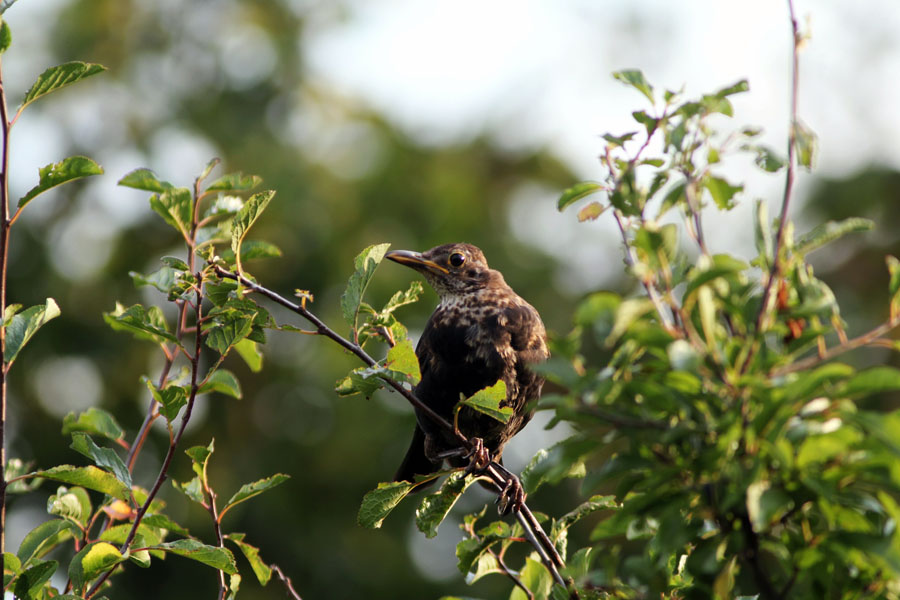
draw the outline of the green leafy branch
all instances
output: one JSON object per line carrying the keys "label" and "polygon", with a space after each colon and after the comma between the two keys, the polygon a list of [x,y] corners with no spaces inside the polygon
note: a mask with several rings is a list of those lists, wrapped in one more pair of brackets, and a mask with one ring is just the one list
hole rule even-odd
{"label": "green leafy branch", "polygon": [[[224,280],[237,281],[241,286],[266,298],[299,315],[313,326],[312,332],[330,339],[362,361],[367,369],[372,369],[370,374],[357,373],[357,381],[347,385],[357,385],[356,391],[375,390],[357,383],[375,377],[379,385],[386,385],[401,395],[436,425],[455,435],[462,449],[472,450],[473,442],[460,433],[453,425],[418,399],[408,386],[409,373],[403,373],[398,377],[368,354],[361,345],[345,338],[326,325],[322,320],[306,307],[305,299],[298,303],[289,300],[249,279],[244,275],[215,265],[215,273]],[[544,565],[552,575],[555,582],[565,589],[566,583],[558,572],[565,564],[529,507],[524,505],[519,509],[514,509],[515,516]],[[344,295],[358,304],[362,302],[362,292],[374,269],[370,261],[380,262],[380,258],[374,258],[381,250],[374,252],[367,247],[354,262],[357,268]],[[512,474],[495,462],[491,462],[483,473],[494,486],[498,494],[505,489]],[[391,497],[385,506],[389,507],[385,515],[413,488],[407,481],[378,486]],[[351,307],[347,301],[342,301],[342,306],[348,307],[344,312],[355,334],[358,308]],[[365,520],[380,524],[382,516]],[[375,507],[364,500],[363,507]]]}

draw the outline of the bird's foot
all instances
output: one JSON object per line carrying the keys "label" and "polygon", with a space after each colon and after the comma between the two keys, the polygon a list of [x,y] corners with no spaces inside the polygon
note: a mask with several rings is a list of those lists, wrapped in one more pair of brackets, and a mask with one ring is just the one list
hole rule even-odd
{"label": "bird's foot", "polygon": [[519,511],[525,502],[526,496],[524,489],[519,479],[512,472],[506,471],[507,478],[503,488],[495,501],[498,507],[498,512],[502,517],[508,514],[512,511]]}
{"label": "bird's foot", "polygon": [[474,473],[479,474],[485,470],[492,463],[492,458],[489,450],[485,447],[482,438],[475,437],[470,440],[472,444],[471,448],[462,456],[470,460],[470,462],[466,469],[466,473]]}

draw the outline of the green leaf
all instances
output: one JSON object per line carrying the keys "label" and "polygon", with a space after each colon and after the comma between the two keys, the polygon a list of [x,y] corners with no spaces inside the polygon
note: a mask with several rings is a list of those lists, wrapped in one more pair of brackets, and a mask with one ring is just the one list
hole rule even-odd
{"label": "green leaf", "polygon": [[129,271],[129,275],[132,279],[136,287],[147,286],[151,286],[164,293],[168,294],[179,285],[179,277],[183,274],[177,270],[167,266],[165,266],[154,272],[147,275],[133,271]]}
{"label": "green leaf", "polygon": [[7,50],[11,44],[12,40],[11,31],[8,25],[4,20],[0,25],[0,55]]}
{"label": "green leaf", "polygon": [[232,229],[231,248],[237,258],[237,262],[238,270],[241,270],[240,262],[241,250],[241,246],[246,235],[249,230],[266,208],[268,204],[275,195],[275,191],[269,190],[254,194],[243,206],[234,217],[232,221]]}
{"label": "green leaf", "polygon": [[80,594],[89,582],[126,559],[115,546],[107,542],[100,541],[89,544],[76,554],[69,566],[68,574],[75,592]]}
{"label": "green leaf", "polygon": [[799,121],[795,121],[791,131],[797,155],[796,160],[799,165],[808,169],[812,169],[816,159],[818,140],[814,132]]}
{"label": "green leaf", "polygon": [[760,480],[752,483],[747,487],[746,498],[747,511],[756,532],[764,532],[773,521],[780,519],[794,506],[793,500],[786,492],[776,487],[772,487],[770,481]]}
{"label": "green leaf", "polygon": [[14,593],[16,598],[25,599],[31,599],[36,597],[41,589],[50,579],[56,571],[58,566],[58,562],[54,560],[48,561],[36,561],[33,567],[26,570],[17,577],[14,588]]}
{"label": "green leaf", "polygon": [[424,497],[416,511],[416,526],[428,539],[436,536],[438,528],[458,499],[473,482],[477,481],[477,477],[467,475],[460,470],[449,475],[445,480],[439,491]]}
{"label": "green leaf", "polygon": [[[520,573],[520,579],[525,587],[533,592],[536,598],[547,598],[553,585],[553,579],[549,572],[540,561],[530,556],[526,559],[526,564]],[[510,595],[509,600],[530,600],[520,588],[515,587]]]}
{"label": "green leaf", "polygon": [[190,536],[189,531],[163,514],[155,514],[145,516],[141,524],[151,527],[168,531],[184,537]]}
{"label": "green leaf", "polygon": [[185,494],[190,499],[198,504],[204,505],[206,501],[203,485],[199,477],[195,477],[185,483],[179,483],[173,480],[173,486],[179,491]]}
{"label": "green leaf", "polygon": [[103,313],[104,319],[111,328],[118,331],[125,331],[131,333],[138,339],[157,343],[172,342],[177,342],[175,336],[169,332],[168,327],[161,309],[155,305],[146,310],[141,304],[136,304],[126,309],[118,302],[114,311],[110,313]]}
{"label": "green leaf", "polygon": [[777,172],[785,166],[786,162],[784,158],[771,148],[763,145],[749,146],[747,148],[756,152],[755,164],[762,169],[768,172]]}
{"label": "green leaf", "polygon": [[83,156],[73,156],[54,164],[50,164],[39,169],[39,183],[25,194],[17,203],[20,210],[38,195],[52,188],[72,180],[103,173],[103,168],[91,159]]}
{"label": "green leaf", "polygon": [[506,400],[507,390],[505,382],[499,380],[498,382],[477,392],[470,397],[457,403],[456,408],[457,412],[463,406],[467,406],[481,413],[491,417],[502,423],[507,423],[514,413],[512,407],[506,406],[502,407],[499,405]]}
{"label": "green leaf", "polygon": [[192,226],[193,216],[193,202],[190,190],[184,187],[172,187],[150,197],[150,207],[162,217],[165,222],[177,230],[186,238]]}
{"label": "green leaf", "polygon": [[102,65],[75,61],[63,64],[49,68],[42,73],[26,94],[21,105],[18,110],[19,113],[28,105],[34,101],[56,90],[106,70]]}
{"label": "green leaf", "polygon": [[900,260],[891,255],[886,255],[886,262],[890,277],[889,286],[890,320],[892,321],[900,315]]}
{"label": "green leaf", "polygon": [[218,191],[248,191],[258,186],[262,181],[261,177],[254,175],[245,175],[239,172],[226,174],[210,184],[206,189],[207,192]]}
{"label": "green leaf", "polygon": [[552,530],[551,537],[556,539],[560,533],[566,530],[580,520],[589,515],[600,510],[615,509],[619,506],[614,497],[610,495],[594,495],[589,498],[589,500],[583,503],[561,517],[555,522]]}
{"label": "green leaf", "polygon": [[847,380],[841,392],[844,396],[855,397],[866,397],[877,393],[900,390],[900,370],[894,367],[880,366],[861,371]]}
{"label": "green leaf", "polygon": [[153,382],[144,375],[140,378],[145,384],[153,397],[160,405],[159,412],[170,422],[176,418],[181,408],[187,404],[187,400],[188,392],[184,387],[175,385],[170,385],[161,390],[157,388]]}
{"label": "green leaf", "polygon": [[615,72],[611,75],[617,80],[633,87],[643,94],[653,103],[654,102],[652,86],[648,83],[642,71],[634,69],[629,69]]}
{"label": "green leaf", "polygon": [[872,230],[875,226],[874,222],[868,219],[853,217],[838,222],[830,221],[819,225],[809,232],[798,239],[795,243],[794,252],[801,255],[806,255],[847,234]]}
{"label": "green leaf", "polygon": [[99,467],[110,470],[121,483],[130,489],[132,485],[131,475],[128,469],[122,460],[114,450],[109,448],[102,448],[96,445],[92,439],[85,433],[81,432],[74,432],[72,435],[73,442],[71,448],[89,458]]}
{"label": "green leaf", "polygon": [[386,366],[390,371],[401,373],[406,376],[407,380],[414,385],[420,381],[421,375],[418,361],[411,341],[407,339],[397,343],[389,349],[386,358]]}
{"label": "green leaf", "polygon": [[710,175],[703,178],[703,185],[709,192],[712,198],[718,207],[723,210],[730,210],[735,206],[734,197],[737,193],[743,191],[743,185],[732,185],[722,178]]}
{"label": "green leaf", "polygon": [[749,84],[746,79],[742,79],[731,85],[721,89],[714,95],[721,98],[739,93],[749,92],[750,88]]}
{"label": "green leaf", "polygon": [[124,438],[124,431],[113,416],[108,412],[102,409],[92,407],[76,416],[74,412],[71,412],[64,418],[62,432],[64,436],[77,431],[100,436],[116,441]]}
{"label": "green leaf", "polygon": [[419,297],[423,292],[423,286],[421,281],[414,280],[406,291],[399,291],[395,293],[385,305],[380,314],[380,315],[385,316],[391,313],[399,307],[413,303],[417,301]]}
{"label": "green leaf", "polygon": [[291,476],[284,474],[278,473],[274,475],[242,486],[228,501],[220,514],[224,514],[228,510],[234,506],[273,488],[288,480]]}
{"label": "green leaf", "polygon": [[199,393],[205,393],[216,392],[224,394],[237,399],[242,399],[241,390],[239,382],[233,373],[225,369],[220,368],[215,371],[208,377],[206,382],[199,388]]}
{"label": "green leaf", "polygon": [[587,454],[596,449],[596,442],[592,440],[584,440],[573,436],[554,445],[548,449],[540,449],[522,471],[520,480],[526,493],[534,493],[543,483],[554,484],[566,478],[583,478],[586,473],[584,461]]}
{"label": "green leaf", "polygon": [[272,573],[272,569],[261,560],[259,556],[259,548],[244,542],[245,534],[241,533],[230,533],[224,537],[236,545],[248,561],[260,584],[265,587],[271,578]]}
{"label": "green leaf", "polygon": [[145,168],[140,168],[132,171],[127,174],[118,181],[118,185],[160,194],[174,187],[172,184],[166,181],[159,180],[157,176],[152,170]]}
{"label": "green leaf", "polygon": [[637,132],[629,132],[620,136],[616,136],[609,133],[603,134],[602,138],[609,143],[612,147],[623,147],[625,143],[633,139]]}
{"label": "green leaf", "polygon": [[6,343],[4,355],[4,359],[7,364],[11,364],[25,345],[38,330],[50,320],[60,315],[59,307],[52,298],[47,298],[46,304],[33,306],[13,316],[9,324],[6,328]]}
{"label": "green leaf", "polygon": [[193,539],[181,539],[148,547],[147,550],[160,550],[188,558],[194,560],[230,574],[237,573],[236,563],[233,554],[225,548],[210,546]]}
{"label": "green leaf", "polygon": [[344,319],[355,332],[358,312],[364,293],[376,269],[381,262],[391,244],[384,243],[367,247],[358,254],[354,261],[355,271],[350,277],[346,288],[341,297],[341,308]]}
{"label": "green leaf", "polygon": [[253,328],[254,321],[253,317],[236,312],[226,314],[204,330],[206,337],[205,341],[208,346],[224,356],[228,353],[232,346],[244,339],[250,334]]}
{"label": "green leaf", "polygon": [[22,541],[16,553],[17,558],[23,567],[27,567],[46,554],[60,543],[73,536],[78,530],[77,526],[71,521],[63,519],[54,519],[40,524],[28,533]]}
{"label": "green leaf", "polygon": [[383,381],[379,375],[382,374],[388,375],[387,371],[382,367],[361,367],[354,370],[346,377],[338,381],[335,387],[335,392],[341,396],[349,396],[357,394],[361,394],[367,398],[371,397],[375,392],[383,387]]}
{"label": "green leaf", "polygon": [[413,488],[413,484],[406,481],[379,483],[377,488],[366,493],[362,501],[357,517],[358,524],[367,528],[380,528],[385,518]]}
{"label": "green leaf", "polygon": [[70,465],[60,465],[49,469],[36,471],[34,475],[61,482],[80,486],[109,495],[127,502],[130,496],[130,489],[110,473],[91,465],[83,467],[77,467]]}
{"label": "green leaf", "polygon": [[562,211],[571,204],[589,195],[605,189],[602,183],[588,181],[584,181],[576,184],[570,187],[563,192],[558,200],[557,205],[558,210]]}
{"label": "green leaf", "polygon": [[47,501],[47,512],[52,515],[59,516],[86,527],[92,515],[92,506],[90,498],[87,492],[83,487],[77,486],[70,488],[59,486],[56,493],[50,496]]}
{"label": "green leaf", "polygon": [[263,360],[263,356],[257,343],[251,340],[245,338],[234,345],[235,350],[245,362],[252,372],[257,373],[262,369]]}

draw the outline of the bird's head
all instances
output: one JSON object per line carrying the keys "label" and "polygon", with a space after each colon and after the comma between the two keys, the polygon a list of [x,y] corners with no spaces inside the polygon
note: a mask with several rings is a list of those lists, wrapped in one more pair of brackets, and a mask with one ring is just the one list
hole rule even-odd
{"label": "bird's head", "polygon": [[443,300],[476,292],[503,281],[499,272],[490,269],[481,250],[473,245],[465,243],[455,243],[438,246],[422,253],[403,250],[389,251],[384,257],[419,271]]}

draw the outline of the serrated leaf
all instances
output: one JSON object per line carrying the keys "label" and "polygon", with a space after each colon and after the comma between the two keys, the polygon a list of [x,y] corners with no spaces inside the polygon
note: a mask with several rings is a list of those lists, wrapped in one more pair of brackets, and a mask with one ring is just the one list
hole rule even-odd
{"label": "serrated leaf", "polygon": [[438,528],[459,498],[471,484],[477,481],[477,477],[469,476],[458,470],[447,477],[438,492],[425,496],[416,511],[416,526],[428,539],[436,536]]}
{"label": "serrated leaf", "polygon": [[265,587],[271,578],[272,570],[268,565],[263,562],[259,556],[259,548],[244,542],[245,534],[241,533],[230,533],[224,537],[236,545],[248,561],[260,584]]}
{"label": "serrated leaf", "polygon": [[112,474],[92,465],[81,467],[69,465],[60,465],[49,469],[36,471],[34,475],[61,482],[80,486],[109,495],[128,502],[130,490]]}
{"label": "serrated leaf", "polygon": [[629,69],[612,73],[614,79],[633,87],[643,94],[653,103],[654,102],[652,86],[648,83],[642,71],[635,69]]}
{"label": "serrated leaf", "polygon": [[48,561],[36,561],[34,565],[20,574],[16,579],[14,589],[15,598],[30,599],[35,597],[46,582],[48,582],[58,567],[58,562],[54,560]]}
{"label": "serrated leaf", "polygon": [[73,432],[78,431],[101,436],[115,441],[124,438],[124,431],[113,416],[108,412],[102,409],[92,407],[76,416],[73,411],[64,417],[62,431],[63,435],[67,435]]}
{"label": "serrated leaf", "polygon": [[529,494],[535,492],[543,483],[554,484],[566,478],[583,478],[586,473],[584,457],[596,448],[596,442],[592,440],[580,440],[576,438],[570,438],[554,445],[547,449],[540,449],[522,471],[520,478],[524,491]]}
{"label": "serrated leaf", "polygon": [[703,187],[708,190],[712,198],[718,207],[723,210],[730,210],[735,206],[734,197],[737,193],[743,191],[743,185],[732,185],[723,178],[711,176],[703,177]]}
{"label": "serrated leaf", "polygon": [[236,563],[233,554],[225,548],[210,546],[193,539],[183,539],[147,547],[148,550],[160,550],[188,558],[202,563],[229,574],[237,573]]}
{"label": "serrated leaf", "polygon": [[218,392],[232,397],[238,399],[242,398],[241,391],[239,382],[233,373],[225,369],[219,368],[208,377],[206,382],[200,388],[198,393],[203,393]]}
{"label": "serrated leaf", "polygon": [[419,297],[423,292],[423,286],[421,281],[415,280],[410,284],[408,289],[404,291],[402,290],[395,293],[385,305],[380,314],[387,315],[391,313],[399,307],[413,303],[417,301]]}
{"label": "serrated leaf", "polygon": [[819,225],[809,232],[798,239],[795,243],[794,252],[801,255],[805,255],[849,233],[868,231],[874,228],[874,222],[868,219],[854,217],[838,221],[829,221]]}
{"label": "serrated leaf", "polygon": [[[73,521],[62,519],[54,519],[40,524],[28,533],[22,541],[15,555],[23,567],[28,567],[35,560],[43,556],[53,548],[79,530]],[[68,532],[68,536],[63,537],[59,535]]]}
{"label": "serrated leaf", "polygon": [[150,207],[162,217],[165,222],[177,230],[186,238],[192,226],[193,214],[193,202],[190,190],[184,187],[172,187],[150,197]]}
{"label": "serrated leaf", "polygon": [[288,480],[291,476],[284,474],[278,473],[274,475],[251,483],[245,484],[230,498],[219,514],[223,514],[228,510],[238,504],[256,496],[275,487]]}
{"label": "serrated leaf", "polygon": [[456,407],[458,411],[462,406],[466,406],[478,412],[491,417],[502,423],[507,423],[512,416],[513,412],[512,407],[506,406],[502,407],[499,405],[506,400],[507,389],[504,381],[500,380],[493,385],[480,390],[468,398],[459,402]]}
{"label": "serrated leaf", "polygon": [[383,380],[376,375],[386,371],[382,368],[361,367],[354,370],[347,376],[337,382],[335,386],[335,392],[341,396],[349,396],[357,394],[361,394],[367,398],[371,397],[375,392],[383,387]]}
{"label": "serrated leaf", "polygon": [[817,135],[805,125],[799,121],[794,121],[792,129],[792,133],[797,156],[796,155],[797,164],[808,169],[812,169],[816,159],[818,140]]}
{"label": "serrated leaf", "polygon": [[245,175],[239,172],[234,173],[229,173],[224,175],[210,184],[206,189],[207,192],[216,191],[248,191],[258,186],[262,181],[261,177],[254,175]]}
{"label": "serrated leaf", "polygon": [[92,514],[92,503],[86,490],[79,486],[68,488],[64,486],[59,486],[57,493],[50,496],[47,501],[47,510],[48,514],[65,518],[86,527]]}
{"label": "serrated leaf", "polygon": [[612,509],[619,508],[614,496],[608,495],[593,495],[585,502],[556,520],[551,531],[551,538],[556,539],[560,533],[567,529],[583,518],[599,510]]}
{"label": "serrated leaf", "polygon": [[563,211],[567,207],[578,200],[592,194],[606,189],[601,183],[589,181],[583,181],[575,184],[564,191],[561,195],[557,202],[557,207],[559,211]]}
{"label": "serrated leaf", "polygon": [[[525,566],[520,573],[520,579],[524,586],[533,592],[536,598],[548,598],[553,584],[553,579],[549,572],[540,561],[529,556],[526,560]],[[515,587],[510,595],[509,600],[530,600],[519,587]]]}
{"label": "serrated leaf", "polygon": [[26,94],[21,105],[18,110],[19,113],[32,102],[56,90],[106,70],[102,65],[75,61],[48,68],[44,71]]}
{"label": "serrated leaf", "polygon": [[47,298],[46,304],[33,306],[14,315],[6,329],[6,343],[4,355],[4,361],[8,364],[12,363],[22,349],[36,332],[45,324],[52,319],[60,315],[59,307],[52,298]]}
{"label": "serrated leaf", "polygon": [[122,460],[114,450],[109,448],[102,448],[96,445],[92,439],[85,433],[81,432],[74,432],[72,435],[73,442],[70,447],[85,456],[89,458],[99,467],[109,469],[117,479],[130,489],[132,485],[131,475],[128,469]]}
{"label": "serrated leaf", "polygon": [[237,262],[238,270],[241,270],[240,258],[241,254],[241,246],[246,235],[249,230],[266,208],[268,204],[275,195],[275,191],[269,190],[254,194],[242,207],[234,217],[232,221],[232,225],[231,248],[237,258]]}
{"label": "serrated leaf", "polygon": [[147,286],[151,286],[164,293],[168,294],[175,288],[180,272],[170,267],[166,266],[154,272],[147,275],[133,271],[129,271],[129,275],[132,279],[136,287]]}
{"label": "serrated leaf", "polygon": [[405,481],[380,483],[377,488],[366,493],[362,501],[357,517],[358,524],[367,528],[380,528],[385,518],[414,487],[412,483]]}
{"label": "serrated leaf", "polygon": [[341,297],[341,307],[343,317],[352,330],[356,330],[357,317],[364,293],[376,269],[381,262],[390,245],[386,243],[369,246],[361,251],[354,259],[354,273],[350,276],[345,290]]}
{"label": "serrated leaf", "polygon": [[171,385],[161,390],[157,388],[153,382],[145,376],[141,377],[153,397],[160,404],[159,412],[170,422],[176,418],[181,408],[187,404],[187,400],[188,392],[183,386]]}
{"label": "serrated leaf", "polygon": [[159,180],[157,176],[152,170],[145,168],[138,168],[128,173],[118,181],[118,185],[160,194],[174,187],[170,182]]}
{"label": "serrated leaf", "polygon": [[253,328],[253,318],[242,314],[233,314],[226,315],[220,322],[215,322],[205,330],[206,337],[205,342],[208,346],[223,355],[227,354],[231,347],[248,336],[251,332]]}
{"label": "serrated leaf", "polygon": [[161,309],[155,305],[146,310],[141,304],[136,304],[126,309],[118,302],[114,311],[110,313],[104,313],[104,319],[114,330],[131,332],[136,338],[157,343],[172,342],[177,342],[175,336],[168,331],[168,327]]}
{"label": "serrated leaf", "polygon": [[101,166],[91,159],[83,156],[72,156],[54,164],[50,164],[39,169],[39,183],[25,194],[18,202],[18,208],[21,209],[37,196],[46,191],[67,182],[89,176],[102,174],[103,170]]}
{"label": "serrated leaf", "polygon": [[116,547],[109,543],[100,541],[90,544],[77,553],[70,563],[68,573],[74,589],[77,593],[81,593],[89,582],[126,559]]}
{"label": "serrated leaf", "polygon": [[198,504],[204,505],[206,501],[205,494],[202,483],[199,477],[195,477],[184,483],[179,483],[173,480],[173,486],[179,491],[186,495],[190,499]]}
{"label": "serrated leaf", "polygon": [[392,371],[401,373],[407,377],[408,381],[414,385],[420,381],[421,377],[419,364],[411,341],[407,339],[397,343],[389,349],[386,358],[386,367]]}
{"label": "serrated leaf", "polygon": [[234,349],[242,358],[252,372],[257,373],[262,369],[263,360],[263,356],[257,343],[248,339],[243,339],[234,345]]}

